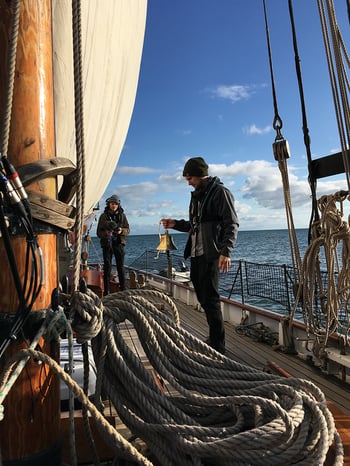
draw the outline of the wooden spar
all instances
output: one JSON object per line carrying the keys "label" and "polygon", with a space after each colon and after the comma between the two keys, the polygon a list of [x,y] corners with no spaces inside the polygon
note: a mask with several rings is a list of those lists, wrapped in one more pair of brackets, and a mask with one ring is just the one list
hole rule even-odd
{"label": "wooden spar", "polygon": [[[10,136],[7,156],[15,167],[55,156],[52,54],[51,0],[22,0],[20,7],[19,32]],[[3,463],[34,465],[48,464],[52,465],[61,464],[58,444],[60,420],[59,381],[46,366],[30,361],[4,401],[4,418],[0,423],[0,444]],[[33,306],[34,311],[44,310],[50,307],[52,291],[58,286],[56,235],[48,229],[38,234],[38,241],[43,253],[45,271],[44,284],[38,297]],[[0,107],[2,116],[5,103],[5,87],[6,67],[11,31],[11,19],[13,3],[6,0],[0,0]],[[19,302],[8,262],[3,240],[0,239],[1,272],[0,277],[0,314],[15,314]],[[24,280],[26,241],[25,235],[11,236],[19,277]],[[57,189],[55,177],[31,184],[30,189],[55,199]],[[40,346],[43,351],[58,360],[59,356],[58,342],[48,345],[42,339]],[[20,337],[16,343],[12,343],[5,354],[5,358],[29,344]]]}

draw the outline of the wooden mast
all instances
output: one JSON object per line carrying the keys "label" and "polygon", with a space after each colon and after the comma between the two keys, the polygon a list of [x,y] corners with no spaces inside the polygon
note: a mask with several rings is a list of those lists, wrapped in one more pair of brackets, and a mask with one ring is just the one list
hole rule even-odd
{"label": "wooden mast", "polygon": [[[7,155],[12,164],[16,167],[55,156],[52,56],[51,0],[21,0],[19,32],[10,136]],[[7,462],[18,465],[60,465],[60,449],[58,444],[60,420],[59,381],[46,366],[30,361],[6,398],[4,418],[0,423],[0,439],[1,455],[5,466]],[[38,241],[43,253],[45,272],[44,284],[38,297],[33,306],[34,311],[45,310],[51,306],[51,293],[58,285],[56,233],[46,228],[38,234]],[[2,116],[5,102],[5,87],[6,67],[11,31],[11,19],[13,3],[6,0],[0,0],[0,107]],[[0,237],[1,272],[0,277],[0,314],[15,314],[19,302],[7,258],[3,241]],[[26,239],[22,234],[10,237],[20,278],[24,279]],[[57,190],[55,177],[32,184],[30,189],[55,199]],[[59,355],[58,343],[46,344],[42,339],[40,346],[43,351],[58,359]],[[4,355],[4,359],[29,344],[20,337],[16,343],[12,343]]]}

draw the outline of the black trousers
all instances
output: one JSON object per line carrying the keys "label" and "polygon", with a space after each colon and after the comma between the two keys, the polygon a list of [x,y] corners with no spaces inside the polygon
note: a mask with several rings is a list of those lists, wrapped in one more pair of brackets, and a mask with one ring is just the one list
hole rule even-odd
{"label": "black trousers", "polygon": [[191,278],[198,300],[205,312],[209,328],[209,342],[212,347],[221,352],[225,351],[225,334],[224,323],[221,310],[220,299],[218,288],[218,260],[208,263],[203,255],[198,257],[191,257]]}
{"label": "black trousers", "polygon": [[102,248],[103,253],[104,269],[104,293],[105,295],[109,293],[109,284],[111,273],[113,256],[115,257],[120,289],[125,291],[125,281],[124,262],[125,254],[124,245],[120,244],[112,244],[112,246],[108,245]]}

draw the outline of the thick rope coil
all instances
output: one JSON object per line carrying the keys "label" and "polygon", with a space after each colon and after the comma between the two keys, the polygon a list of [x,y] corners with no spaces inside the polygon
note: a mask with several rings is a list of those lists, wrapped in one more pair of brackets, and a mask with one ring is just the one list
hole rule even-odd
{"label": "thick rope coil", "polygon": [[72,320],[72,325],[73,329],[76,333],[77,341],[79,343],[87,342],[96,336],[100,332],[103,318],[103,308],[101,300],[98,296],[89,289],[87,289],[86,293],[83,293],[76,291],[72,294],[70,316]]}
{"label": "thick rope coil", "polygon": [[[105,308],[104,329],[92,342],[95,359],[102,351],[104,364],[103,386],[122,420],[129,428],[133,434],[143,439],[152,453],[163,466],[174,466],[180,464],[184,466],[202,465],[215,459],[215,464],[222,465],[252,464],[256,465],[323,464],[330,445],[335,440],[337,455],[336,463],[341,464],[343,453],[341,439],[336,434],[333,418],[326,405],[324,396],[318,388],[308,381],[282,378],[241,365],[216,352],[182,328],[172,318],[172,308],[167,305],[169,298],[159,293],[148,293],[144,289],[108,295],[103,301]],[[124,340],[118,323],[123,312],[127,317],[127,321],[132,323],[144,351],[153,369],[177,394],[169,394],[161,389],[133,349]],[[155,304],[146,300],[152,296],[163,302]]]}
{"label": "thick rope coil", "polygon": [[[336,454],[335,465],[341,465],[343,460],[343,447],[324,396],[317,386],[306,380],[280,377],[239,364],[212,349],[180,326],[176,307],[169,297],[161,293],[144,290],[134,290],[108,295],[100,306],[103,313],[101,328],[91,342],[98,372],[96,394],[102,392],[108,396],[121,419],[135,437],[139,437],[145,442],[155,463],[164,466],[201,466],[214,462],[218,466],[248,465],[265,466],[297,464],[307,465],[324,464],[329,447],[334,442]],[[32,357],[49,365],[71,389],[95,419],[118,458],[127,458],[146,466],[154,464],[142,455],[108,423],[68,374],[46,355],[32,349],[21,351],[9,361],[2,379],[4,386],[17,362],[24,358]],[[142,359],[125,335],[125,326],[132,326],[136,332],[146,361]],[[162,380],[162,387],[156,381],[149,369],[149,364]],[[94,326],[94,318],[85,310],[82,314]],[[86,309],[86,295],[76,293],[76,299],[84,298],[82,308]],[[99,301],[92,298],[90,303]]]}

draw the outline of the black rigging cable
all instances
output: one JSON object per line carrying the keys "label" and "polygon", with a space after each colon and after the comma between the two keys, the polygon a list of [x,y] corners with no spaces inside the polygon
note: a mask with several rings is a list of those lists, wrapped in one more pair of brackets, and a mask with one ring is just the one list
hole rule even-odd
{"label": "black rigging cable", "polygon": [[301,268],[301,262],[299,249],[294,224],[292,212],[292,207],[290,189],[288,177],[287,160],[290,156],[288,141],[284,139],[281,130],[283,124],[278,112],[272,63],[272,58],[266,9],[265,0],[264,1],[264,9],[266,33],[268,47],[271,78],[273,96],[274,112],[275,112],[273,126],[276,132],[275,142],[272,145],[275,159],[278,163],[278,166],[281,173],[286,213],[286,219],[288,227],[288,231],[290,242],[292,260],[295,271],[295,279],[296,284],[299,280],[299,276]]}
{"label": "black rigging cable", "polygon": [[[27,196],[16,170],[5,155],[7,153],[10,128],[12,103],[14,84],[20,10],[20,2],[16,0],[13,5],[12,26],[8,57],[6,84],[6,97],[1,121],[0,156],[0,229],[8,259],[11,272],[19,302],[12,327],[8,335],[0,346],[0,358],[4,353],[7,347],[20,331],[40,292],[43,281],[43,257],[34,232],[31,211]],[[25,233],[26,239],[25,270],[22,284],[10,238],[10,234],[5,214],[5,210],[15,222],[18,230]]]}
{"label": "black rigging cable", "polygon": [[312,200],[312,210],[309,225],[309,243],[311,239],[311,229],[313,222],[319,220],[319,214],[317,206],[316,187],[317,182],[312,172],[312,160],[309,131],[307,121],[305,101],[304,96],[300,61],[297,42],[292,0],[288,0],[291,25],[292,28],[293,44],[295,59],[295,64],[300,98],[302,113],[302,127],[304,138],[304,142],[306,149],[308,164],[308,179],[310,187]]}
{"label": "black rigging cable", "polygon": [[[306,112],[302,80],[300,62],[296,37],[292,3],[292,0],[289,0],[289,10],[292,29],[294,51],[295,57],[295,63],[298,82],[302,113],[302,126],[308,162],[308,179],[310,187],[312,200],[312,210],[309,225],[308,240],[311,241],[311,227],[314,221],[319,220],[319,213],[317,208],[316,187],[316,180],[312,173],[312,163],[309,132],[307,123]],[[265,0],[263,0],[264,13],[265,19],[266,33],[268,49],[270,70],[274,110],[274,116],[273,127],[276,132],[276,136],[275,141],[283,141],[283,137],[281,131],[283,124],[278,112],[273,69],[272,62],[272,58],[269,34]]]}
{"label": "black rigging cable", "polygon": [[272,63],[272,56],[271,49],[269,32],[268,25],[266,7],[265,0],[263,0],[264,15],[267,41],[268,51],[271,82],[273,99],[274,113],[273,127],[276,132],[276,136],[275,141],[283,139],[281,132],[283,125],[282,119],[280,117],[278,111],[277,99],[275,85],[274,75]]}
{"label": "black rigging cable", "polygon": [[[40,292],[43,281],[43,263],[41,250],[37,242],[37,238],[34,232],[30,210],[30,206],[27,201],[26,194],[19,180],[18,175],[14,168],[5,157],[0,157],[0,230],[3,238],[6,251],[19,302],[12,326],[7,336],[0,346],[0,359],[10,343],[16,338],[29,314]],[[22,227],[26,236],[26,247],[24,277],[22,283],[19,275],[15,257],[13,250],[5,214],[5,203],[8,211],[12,211],[18,222],[19,227]]]}

